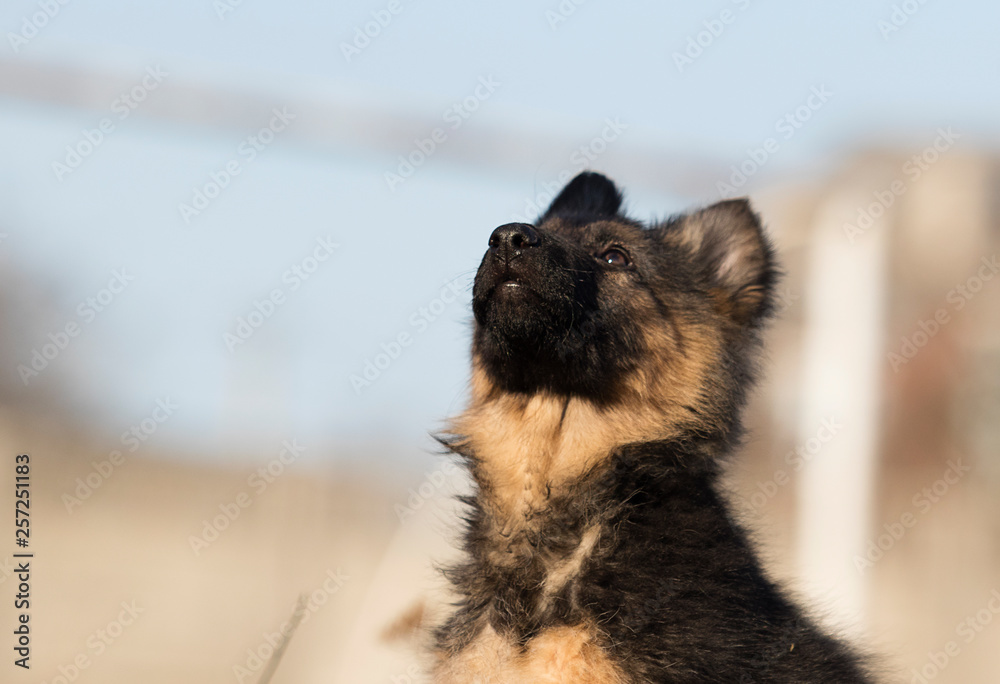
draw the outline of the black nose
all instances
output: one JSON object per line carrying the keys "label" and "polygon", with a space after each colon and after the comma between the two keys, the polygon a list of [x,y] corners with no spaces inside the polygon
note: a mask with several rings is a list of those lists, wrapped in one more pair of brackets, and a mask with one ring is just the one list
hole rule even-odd
{"label": "black nose", "polygon": [[536,246],[539,242],[538,234],[532,226],[522,223],[511,223],[500,226],[493,231],[489,240],[490,251],[502,255],[504,259],[508,261],[517,256],[526,248]]}

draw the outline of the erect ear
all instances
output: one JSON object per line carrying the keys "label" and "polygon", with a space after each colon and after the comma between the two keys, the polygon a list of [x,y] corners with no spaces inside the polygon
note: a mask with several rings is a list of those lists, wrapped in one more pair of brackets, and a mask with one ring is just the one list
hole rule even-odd
{"label": "erect ear", "polygon": [[617,215],[622,203],[622,194],[611,180],[601,174],[592,172],[582,172],[569,182],[539,219],[539,224],[557,215],[581,215],[613,217]]}
{"label": "erect ear", "polygon": [[765,317],[772,309],[773,288],[777,276],[772,249],[763,231],[759,218],[753,211],[747,199],[735,199],[717,203],[683,218],[674,233],[683,245],[689,249],[700,271],[707,281],[720,311],[729,315],[740,324],[752,324]]}

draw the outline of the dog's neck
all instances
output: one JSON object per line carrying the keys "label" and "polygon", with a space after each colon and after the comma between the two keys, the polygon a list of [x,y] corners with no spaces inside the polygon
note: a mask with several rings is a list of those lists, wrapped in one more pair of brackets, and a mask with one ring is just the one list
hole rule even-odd
{"label": "dog's neck", "polygon": [[717,359],[721,340],[706,334],[697,346],[692,338],[683,345],[673,347],[654,335],[644,342],[656,362],[639,366],[615,380],[602,403],[581,396],[561,394],[541,389],[530,394],[503,390],[474,353],[469,408],[454,420],[450,429],[457,451],[471,456],[484,504],[492,514],[516,525],[521,518],[545,507],[548,498],[606,463],[614,452],[629,444],[683,440],[693,434],[702,440],[715,433],[725,436],[733,432],[740,399],[713,400],[704,389],[711,364]]}
{"label": "dog's neck", "polygon": [[495,515],[513,521],[543,508],[553,493],[599,465],[616,444],[607,421],[599,420],[590,405],[570,398],[539,394],[527,398],[508,394],[476,405],[460,417],[455,427],[464,438],[462,443],[474,457],[473,472],[487,508]]}
{"label": "dog's neck", "polygon": [[551,499],[560,496],[584,480],[597,476],[614,454],[628,445],[668,442],[679,438],[679,432],[654,408],[636,411],[633,405],[626,409],[596,405],[588,400],[540,392],[532,395],[502,394],[474,396],[469,409],[452,423],[451,433],[459,436],[454,447],[471,458],[473,476],[479,488],[478,500],[486,514],[496,520],[505,534],[509,534],[547,508]]}
{"label": "dog's neck", "polygon": [[[653,441],[619,447],[579,478],[535,496],[534,508],[529,508],[524,495],[517,502],[524,507],[512,518],[509,509],[498,507],[490,482],[482,485],[470,508],[466,536],[467,560],[450,574],[468,605],[459,620],[527,638],[541,625],[552,623],[572,623],[593,618],[577,598],[586,569],[622,553],[623,543],[630,553],[637,548],[686,549],[685,553],[702,553],[695,548],[709,537],[717,548],[721,545],[729,549],[730,557],[751,562],[738,531],[731,529],[726,505],[715,491],[716,463],[689,442]],[[651,577],[666,571],[678,580],[693,581],[702,570],[697,563],[668,568],[662,558],[646,569],[632,564],[629,571]],[[470,464],[476,480],[483,480],[484,466],[474,457]],[[662,522],[684,520],[683,529],[671,530]],[[471,636],[479,627],[470,626],[460,632]]]}

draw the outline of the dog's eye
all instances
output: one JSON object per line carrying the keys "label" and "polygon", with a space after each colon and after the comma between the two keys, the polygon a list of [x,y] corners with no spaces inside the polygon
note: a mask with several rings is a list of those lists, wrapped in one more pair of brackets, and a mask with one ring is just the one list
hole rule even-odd
{"label": "dog's eye", "polygon": [[599,259],[608,264],[614,266],[627,266],[631,263],[628,257],[622,250],[615,248],[611,248],[600,254]]}

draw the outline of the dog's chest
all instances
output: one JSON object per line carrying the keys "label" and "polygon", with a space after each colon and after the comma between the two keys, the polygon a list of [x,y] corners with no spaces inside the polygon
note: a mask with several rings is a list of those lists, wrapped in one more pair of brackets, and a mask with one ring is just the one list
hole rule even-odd
{"label": "dog's chest", "polygon": [[[500,544],[487,554],[486,559],[490,574],[496,577],[492,610],[500,612],[502,621],[508,621],[514,626],[543,625],[554,620],[566,621],[579,618],[579,595],[587,568],[599,555],[598,547],[602,534],[602,525],[594,524],[583,528],[577,533],[568,535],[573,541],[568,544],[565,539],[553,539],[551,544],[533,544],[523,538],[511,540],[509,544]],[[548,532],[551,539],[559,536],[565,530],[555,529]]]}
{"label": "dog's chest", "polygon": [[465,626],[472,635],[457,654],[442,658],[434,681],[443,684],[454,682],[509,683],[548,682],[620,683],[626,681],[606,652],[593,618],[580,601],[587,568],[599,553],[602,527],[594,523],[573,534],[574,544],[559,544],[556,548],[529,544],[523,537],[495,546],[486,556],[482,574],[493,578],[491,584],[481,586],[483,609]]}
{"label": "dog's chest", "polygon": [[483,629],[472,643],[455,656],[441,661],[435,671],[434,684],[624,684],[627,680],[600,644],[597,631],[587,622],[571,626],[562,626],[545,629],[521,647],[512,638],[500,635],[490,625]]}

